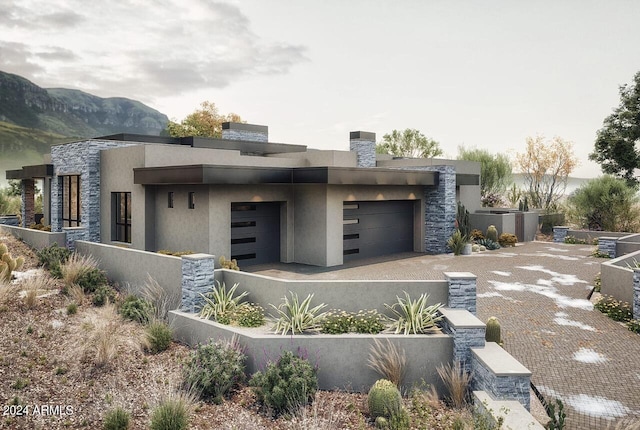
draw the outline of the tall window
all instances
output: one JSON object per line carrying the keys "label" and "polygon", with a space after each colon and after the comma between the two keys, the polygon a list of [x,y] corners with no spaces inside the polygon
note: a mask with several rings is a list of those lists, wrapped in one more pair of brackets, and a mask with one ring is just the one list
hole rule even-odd
{"label": "tall window", "polygon": [[131,243],[131,192],[114,192],[112,195],[112,214],[115,215],[115,222],[113,223],[112,234],[112,240],[122,242]]}
{"label": "tall window", "polygon": [[62,189],[62,200],[63,214],[62,219],[63,223],[63,227],[75,227],[80,226],[81,214],[80,183],[80,175],[70,175],[68,176],[62,176],[62,180],[63,184]]}

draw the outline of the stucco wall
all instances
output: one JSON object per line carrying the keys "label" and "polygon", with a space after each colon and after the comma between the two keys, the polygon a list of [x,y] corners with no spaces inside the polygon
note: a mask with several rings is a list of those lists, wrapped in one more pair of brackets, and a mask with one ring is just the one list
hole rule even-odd
{"label": "stucco wall", "polygon": [[629,266],[633,267],[636,261],[640,261],[640,250],[608,261],[601,264],[601,293],[604,295],[610,295],[621,301],[625,301],[632,304],[634,299],[633,282],[633,271]]}
{"label": "stucco wall", "polygon": [[0,232],[6,231],[12,234],[13,236],[22,240],[33,248],[40,249],[53,245],[55,243],[60,246],[65,246],[66,242],[65,241],[66,233],[62,232],[53,233],[15,226],[11,226],[3,224],[0,227]]}
{"label": "stucco wall", "polygon": [[485,233],[490,225],[495,225],[499,235],[506,232],[509,233],[515,233],[515,213],[503,214],[475,213],[471,213],[469,218],[471,229],[478,229]]}

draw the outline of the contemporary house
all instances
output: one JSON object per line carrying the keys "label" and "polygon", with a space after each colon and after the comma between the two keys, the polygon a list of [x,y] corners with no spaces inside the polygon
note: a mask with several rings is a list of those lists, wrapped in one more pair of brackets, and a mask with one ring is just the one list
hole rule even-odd
{"label": "contemporary house", "polygon": [[66,231],[68,238],[113,244],[151,251],[166,249],[174,251],[189,250],[234,258],[243,266],[271,262],[293,262],[322,266],[336,266],[353,259],[410,251],[433,253],[446,253],[446,242],[455,227],[456,203],[461,200],[471,213],[480,208],[479,163],[434,159],[399,159],[375,153],[375,134],[361,131],[351,132],[349,150],[313,150],[305,146],[269,142],[267,126],[225,122],[222,139],[192,137],[178,138],[120,134],[53,146],[46,164],[8,171],[7,179],[21,179],[23,193],[22,224],[27,227],[34,219],[34,179],[44,178],[44,222],[51,224],[52,231]]}

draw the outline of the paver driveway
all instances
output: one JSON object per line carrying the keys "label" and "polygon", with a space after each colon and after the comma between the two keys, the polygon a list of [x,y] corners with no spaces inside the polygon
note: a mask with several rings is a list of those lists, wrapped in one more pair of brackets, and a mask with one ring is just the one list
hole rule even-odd
{"label": "paver driveway", "polygon": [[478,279],[478,317],[484,321],[492,315],[501,320],[506,349],[533,372],[532,381],[546,397],[560,397],[566,406],[568,429],[599,429],[614,428],[621,419],[640,418],[640,337],[597,311],[586,298],[592,288],[594,276],[599,272],[602,260],[590,256],[592,246],[533,242],[510,248],[459,257],[449,255],[429,256],[411,253],[398,256],[392,260],[379,259],[342,266],[338,270],[286,264],[267,267],[256,267],[252,270],[267,275],[290,278],[341,279],[444,279],[443,271],[466,271],[474,273]]}

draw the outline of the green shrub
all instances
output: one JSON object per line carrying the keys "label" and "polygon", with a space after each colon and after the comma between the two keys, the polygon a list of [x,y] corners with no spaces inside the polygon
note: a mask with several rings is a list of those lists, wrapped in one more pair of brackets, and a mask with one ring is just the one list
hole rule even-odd
{"label": "green shrub", "polygon": [[64,247],[60,247],[56,244],[51,245],[53,246],[46,247],[37,252],[36,254],[40,262],[44,267],[49,269],[51,275],[56,278],[62,278],[62,274],[60,268],[61,264],[65,263],[71,255],[71,251]]}
{"label": "green shrub", "polygon": [[494,250],[499,249],[501,248],[500,244],[490,239],[481,239],[475,242],[479,245],[483,246],[488,250]]}
{"label": "green shrub", "polygon": [[245,367],[246,355],[242,353],[238,344],[234,340],[230,342],[218,341],[197,346],[183,367],[183,382],[185,387],[194,389],[201,394],[203,398],[219,402],[239,386],[245,379]]}
{"label": "green shrub", "polygon": [[461,254],[463,249],[466,244],[466,239],[457,228],[455,231],[447,241],[447,246],[456,256]]}
{"label": "green shrub", "polygon": [[359,310],[353,317],[353,321],[352,330],[357,333],[370,334],[377,334],[385,329],[385,317],[376,310]]}
{"label": "green shrub", "polygon": [[632,332],[640,334],[640,319],[631,319],[631,320],[627,322],[627,328]]}
{"label": "green shrub", "polygon": [[187,430],[189,422],[189,407],[183,399],[165,399],[152,411],[150,430]]}
{"label": "green shrub", "polygon": [[107,279],[105,273],[101,270],[97,268],[87,268],[87,270],[83,271],[78,278],[76,282],[83,290],[86,293],[92,293],[99,287],[107,284]]}
{"label": "green shrub", "polygon": [[567,244],[584,244],[588,243],[586,241],[582,239],[578,239],[574,236],[570,235],[567,235],[564,240],[564,243]]}
{"label": "green shrub", "polygon": [[318,388],[317,371],[306,359],[296,356],[291,351],[284,351],[276,363],[270,362],[264,372],[256,372],[251,379],[250,384],[254,389],[259,401],[272,410],[277,415],[284,413],[290,413],[312,402]]}
{"label": "green shrub", "polygon": [[147,324],[153,314],[153,306],[147,301],[134,295],[128,295],[122,304],[119,309],[119,312],[123,318],[143,324]]}
{"label": "green shrub", "polygon": [[215,284],[211,291],[202,295],[205,303],[200,312],[200,318],[212,319],[223,324],[230,324],[230,314],[244,297],[248,295],[246,291],[235,297],[235,292],[239,285],[238,283],[234,284],[227,292],[226,284],[216,281],[216,286]]}
{"label": "green shrub", "polygon": [[595,248],[590,255],[596,258],[611,258],[611,257],[608,252],[601,251],[597,248]]}
{"label": "green shrub", "polygon": [[353,315],[348,312],[340,310],[331,310],[325,314],[325,316],[320,323],[320,328],[322,333],[331,334],[341,334],[348,333],[351,329],[353,322]]}
{"label": "green shrub", "polygon": [[428,294],[422,294],[417,300],[413,301],[407,292],[404,292],[406,298],[397,297],[397,302],[391,306],[387,304],[383,305],[393,313],[391,328],[394,329],[396,334],[402,333],[406,334],[420,334],[438,331],[437,323],[443,318],[438,311],[442,304],[438,303],[427,307],[428,298]]}
{"label": "green shrub", "polygon": [[478,229],[473,229],[470,234],[470,239],[474,241],[481,240],[479,239],[484,239],[485,237],[482,231]]}
{"label": "green shrub", "polygon": [[594,308],[607,315],[615,321],[627,322],[631,320],[633,316],[631,307],[629,303],[617,301],[613,296],[604,295],[594,306]]}
{"label": "green shrub", "polygon": [[601,272],[597,272],[599,273],[595,276],[593,283],[594,283],[594,291],[596,292],[600,292],[601,290]]}
{"label": "green shrub", "polygon": [[92,301],[95,306],[102,306],[108,303],[114,303],[117,296],[116,292],[113,288],[106,284],[97,287],[93,295]]}
{"label": "green shrub", "polygon": [[405,408],[401,408],[397,413],[392,414],[389,420],[389,430],[409,430],[411,426],[410,416],[408,412]]}
{"label": "green shrub", "polygon": [[370,415],[374,418],[380,417],[381,416],[387,418],[399,413],[402,407],[402,398],[400,392],[394,383],[386,379],[380,379],[374,383],[369,392],[367,397],[367,401]]}
{"label": "green shrub", "polygon": [[241,303],[231,312],[230,321],[231,324],[236,324],[242,327],[259,327],[265,323],[264,309],[259,305],[252,303]]}
{"label": "green shrub", "polygon": [[506,247],[510,246],[513,247],[518,241],[517,236],[513,234],[509,233],[502,233],[499,237],[498,242],[502,247]]}
{"label": "green shrub", "polygon": [[150,353],[151,352],[155,354],[166,350],[171,344],[173,334],[171,328],[165,323],[161,321],[156,321],[149,324],[146,329],[146,337],[149,344]]}
{"label": "green shrub", "polygon": [[68,305],[67,305],[66,309],[67,315],[73,315],[77,313],[78,308],[78,304],[74,302],[73,302]]}
{"label": "green shrub", "polygon": [[274,329],[275,332],[284,335],[290,332],[294,334],[317,329],[326,313],[318,313],[327,305],[321,304],[312,308],[311,301],[314,295],[310,294],[300,303],[297,294],[291,292],[291,301],[285,296],[282,303],[277,307],[271,305],[278,315]]}
{"label": "green shrub", "polygon": [[103,430],[128,430],[130,423],[130,415],[127,411],[120,407],[118,407],[108,411],[105,415],[103,419]]}

